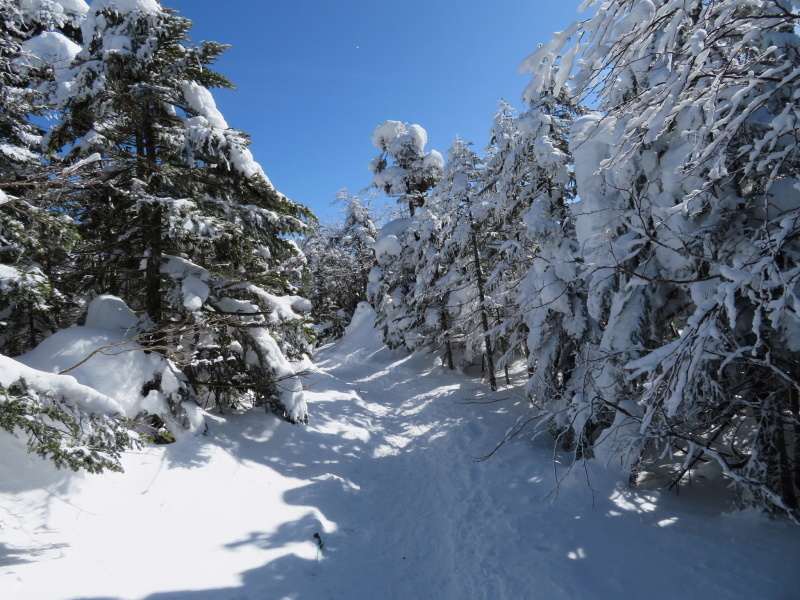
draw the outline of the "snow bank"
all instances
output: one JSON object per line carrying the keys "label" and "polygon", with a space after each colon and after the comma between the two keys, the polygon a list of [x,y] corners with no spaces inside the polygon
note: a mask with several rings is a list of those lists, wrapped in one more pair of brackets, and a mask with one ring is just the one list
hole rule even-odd
{"label": "snow bank", "polygon": [[85,325],[89,327],[113,329],[122,329],[128,332],[137,326],[142,321],[120,298],[110,295],[100,295],[88,307]]}
{"label": "snow bank", "polygon": [[336,365],[352,364],[356,365],[364,363],[377,352],[386,348],[379,330],[375,329],[376,312],[367,302],[359,302],[350,324],[346,327],[344,336],[335,343],[337,350],[335,358],[330,359],[325,368]]}
{"label": "snow bank", "polygon": [[[720,515],[719,507],[703,503],[695,492],[704,482],[682,489],[680,498],[663,490],[628,489],[596,462],[576,463],[570,453],[554,453],[551,444],[522,433],[485,462],[471,460],[492,450],[515,418],[525,418],[529,405],[514,388],[489,396],[479,381],[431,367],[428,356],[402,357],[384,350],[370,324],[374,313],[362,303],[343,340],[319,352],[327,373],[309,392],[317,416],[310,427],[292,427],[261,410],[218,417],[208,434],[122,456],[125,474],[110,473],[63,482],[65,475],[0,436],[0,520],[3,524],[0,581],[3,597],[25,600],[92,598],[208,599],[349,598],[468,600],[481,598],[570,600],[580,598],[671,600],[682,596],[741,600],[795,597],[798,584],[796,563],[800,542],[795,526],[754,514]],[[356,353],[360,360],[338,367],[343,355]],[[326,546],[318,556],[314,532],[323,536]],[[209,507],[232,505],[236,509],[215,511],[209,519]]]}

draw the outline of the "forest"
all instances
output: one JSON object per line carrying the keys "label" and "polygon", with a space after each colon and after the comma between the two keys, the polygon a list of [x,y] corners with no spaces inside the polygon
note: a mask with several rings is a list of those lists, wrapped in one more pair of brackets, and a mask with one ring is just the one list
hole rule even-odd
{"label": "forest", "polygon": [[[501,101],[483,151],[458,138],[444,154],[428,148],[423,126],[391,120],[376,125],[370,187],[359,193],[340,192],[344,221],[320,224],[310,210],[278,192],[250,151],[248,133],[229,127],[211,92],[234,85],[213,67],[226,45],[190,41],[191,21],[153,0],[0,0],[0,428],[25,440],[30,451],[72,470],[119,471],[124,452],[207,430],[207,417],[261,406],[300,427],[315,419],[303,378],[314,371],[315,346],[341,338],[363,301],[375,310],[376,326],[389,349],[420,355],[447,370],[481,373],[489,391],[504,387],[522,367],[525,409],[497,440],[496,452],[519,435],[544,439],[576,461],[620,466],[632,487],[655,481],[669,489],[679,489],[699,468],[716,470],[736,492],[737,506],[800,521],[800,59],[798,0],[585,0],[585,16],[541,45],[522,64],[531,76],[520,111]],[[390,211],[378,209],[379,196],[397,200]]]}

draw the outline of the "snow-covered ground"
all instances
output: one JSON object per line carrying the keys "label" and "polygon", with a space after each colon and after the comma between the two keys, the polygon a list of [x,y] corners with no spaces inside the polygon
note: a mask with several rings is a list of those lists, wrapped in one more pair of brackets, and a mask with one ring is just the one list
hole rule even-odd
{"label": "snow-covered ground", "polygon": [[[430,357],[396,354],[381,346],[367,310],[360,310],[345,339],[319,352],[319,374],[309,381],[310,426],[293,426],[259,410],[212,419],[206,436],[187,436],[173,445],[149,447],[124,457],[125,474],[86,476],[53,470],[7,434],[0,434],[0,597],[11,600],[142,599],[154,600],[393,599],[413,600],[694,598],[795,599],[800,585],[800,529],[750,513],[725,513],[694,488],[677,496],[663,491],[633,491],[620,484],[620,476],[597,465],[579,466],[562,479],[556,496],[552,448],[546,440],[519,436],[484,463],[471,460],[488,452],[525,408],[508,390],[489,396],[481,382],[431,366]],[[318,558],[313,534],[320,533],[326,545]],[[468,403],[508,397],[499,403]]]}

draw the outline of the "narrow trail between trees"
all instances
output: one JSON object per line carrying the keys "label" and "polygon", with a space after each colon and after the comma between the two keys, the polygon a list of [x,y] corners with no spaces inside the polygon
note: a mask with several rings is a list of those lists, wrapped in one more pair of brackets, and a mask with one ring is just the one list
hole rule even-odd
{"label": "narrow trail between trees", "polygon": [[[252,600],[293,599],[467,600],[676,598],[794,599],[800,579],[796,566],[800,540],[795,527],[751,514],[728,513],[698,494],[673,495],[662,491],[633,491],[620,484],[620,475],[599,465],[578,466],[563,478],[555,494],[554,457],[563,476],[569,456],[554,454],[551,442],[522,434],[486,462],[472,460],[489,452],[526,408],[509,390],[489,394],[481,381],[434,366],[431,356],[396,353],[384,348],[371,326],[371,313],[360,310],[346,338],[318,352],[319,373],[307,380],[312,420],[308,427],[292,426],[258,410],[213,419],[207,436],[187,437],[170,446],[152,447],[125,457],[126,474],[91,477],[55,472],[17,447],[0,448],[10,460],[27,462],[25,473],[0,467],[0,595],[4,598],[43,600]],[[313,534],[321,534],[325,545],[318,554]]]}

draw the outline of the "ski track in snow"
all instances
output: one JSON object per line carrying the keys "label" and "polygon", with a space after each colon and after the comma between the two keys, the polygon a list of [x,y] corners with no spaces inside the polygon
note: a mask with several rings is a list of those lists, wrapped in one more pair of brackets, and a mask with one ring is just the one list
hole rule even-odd
{"label": "ski track in snow", "polygon": [[[7,438],[0,440],[6,459],[0,467],[0,598],[12,600],[186,600],[435,599],[439,600],[689,598],[788,600],[795,597],[800,578],[795,564],[800,544],[797,527],[749,513],[725,514],[695,493],[679,498],[662,491],[632,491],[618,483],[621,476],[595,465],[574,468],[562,481],[555,501],[552,447],[521,435],[484,463],[471,460],[488,452],[525,408],[519,401],[463,405],[463,401],[511,397],[509,390],[488,395],[482,382],[431,366],[431,356],[405,356],[382,347],[366,321],[352,325],[347,338],[319,352],[320,373],[310,379],[311,425],[294,427],[258,410],[212,420],[208,436],[188,437],[171,446],[153,447],[125,457],[126,475],[85,476],[54,471]],[[312,535],[320,532],[326,544],[318,560]]]}

